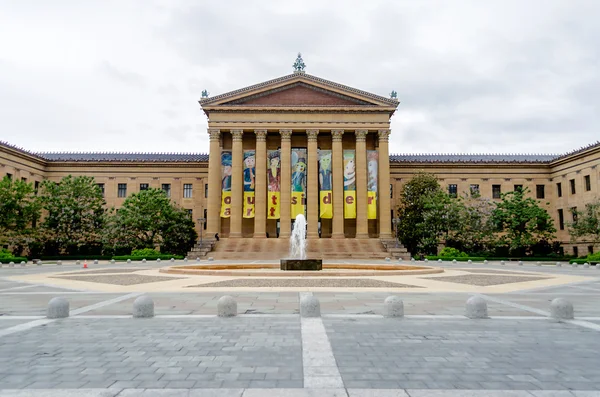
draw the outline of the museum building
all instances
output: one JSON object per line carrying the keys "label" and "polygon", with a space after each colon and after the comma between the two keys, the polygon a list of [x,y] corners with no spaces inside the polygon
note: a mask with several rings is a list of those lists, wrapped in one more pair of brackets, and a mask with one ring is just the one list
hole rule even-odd
{"label": "museum building", "polygon": [[509,154],[389,154],[390,121],[399,104],[395,92],[386,98],[307,74],[299,56],[292,74],[215,96],[203,92],[199,104],[207,118],[210,146],[208,154],[124,153],[35,153],[0,142],[0,174],[38,184],[45,179],[57,181],[68,175],[85,175],[94,177],[104,194],[108,206],[119,207],[128,195],[149,188],[161,188],[179,205],[189,211],[216,259],[247,258],[250,251],[255,256],[275,258],[285,254],[294,221],[299,214],[306,217],[310,253],[325,258],[382,258],[387,256],[408,257],[405,249],[393,247],[395,214],[403,184],[419,171],[435,174],[444,188],[455,194],[476,192],[492,200],[499,200],[502,193],[523,187],[550,213],[557,229],[557,238],[566,248],[565,253],[584,254],[596,248],[586,241],[571,243],[566,226],[572,219],[572,212],[599,197],[600,142],[573,152],[559,155]]}

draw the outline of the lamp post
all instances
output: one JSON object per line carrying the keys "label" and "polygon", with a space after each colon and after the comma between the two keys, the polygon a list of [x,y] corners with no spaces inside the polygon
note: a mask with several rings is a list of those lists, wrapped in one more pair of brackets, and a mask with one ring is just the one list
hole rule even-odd
{"label": "lamp post", "polygon": [[395,236],[395,247],[397,248],[399,247],[398,240],[398,225],[400,221],[400,218],[394,218],[393,217],[392,222],[394,226]]}
{"label": "lamp post", "polygon": [[200,226],[200,244],[202,247],[202,235],[203,225],[206,221],[206,218],[198,218],[198,222]]}

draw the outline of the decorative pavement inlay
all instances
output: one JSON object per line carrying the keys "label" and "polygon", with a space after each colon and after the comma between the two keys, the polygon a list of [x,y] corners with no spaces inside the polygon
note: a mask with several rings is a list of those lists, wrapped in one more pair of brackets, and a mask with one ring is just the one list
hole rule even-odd
{"label": "decorative pavement inlay", "polygon": [[87,275],[104,274],[113,273],[111,274],[132,273],[144,270],[148,270],[148,268],[123,269],[122,268],[118,269],[107,269],[91,270],[87,270],[76,272],[65,273],[61,273],[60,276],[73,275]]}
{"label": "decorative pavement inlay", "polygon": [[188,288],[226,287],[307,287],[352,288],[424,288],[419,286],[369,279],[305,279],[301,278],[293,279],[275,279],[239,279],[215,282],[190,286]]}
{"label": "decorative pavement inlay", "polygon": [[180,277],[151,276],[130,274],[120,274],[118,275],[101,275],[93,276],[95,275],[81,276],[54,276],[50,278],[66,279],[69,280],[108,284],[115,285],[131,285],[151,283],[184,279]]}
{"label": "decorative pavement inlay", "polygon": [[464,284],[479,286],[488,286],[505,284],[516,283],[549,279],[550,277],[520,276],[491,274],[490,275],[484,274],[472,274],[470,275],[462,275],[442,277],[429,277],[426,279],[446,282]]}

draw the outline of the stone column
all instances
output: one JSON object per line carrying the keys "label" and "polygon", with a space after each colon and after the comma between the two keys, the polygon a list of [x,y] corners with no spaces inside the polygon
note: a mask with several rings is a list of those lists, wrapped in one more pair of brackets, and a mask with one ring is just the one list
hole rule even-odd
{"label": "stone column", "polygon": [[379,153],[378,173],[379,187],[378,191],[379,209],[379,238],[389,239],[393,237],[391,231],[391,217],[390,212],[391,208],[390,201],[390,178],[389,155],[389,145],[388,141],[390,130],[388,129],[382,129],[378,131],[379,143]]}
{"label": "stone column", "polygon": [[206,233],[208,238],[212,238],[215,234],[220,232],[220,216],[221,194],[221,157],[220,134],[220,129],[208,129],[210,143],[208,179],[209,183],[207,210],[207,226]]}
{"label": "stone column", "polygon": [[266,238],[266,223],[267,191],[266,187],[267,177],[267,157],[266,142],[267,130],[255,130],[256,140],[256,164],[255,187],[255,211],[254,234],[254,238]]}
{"label": "stone column", "polygon": [[231,133],[233,138],[232,147],[232,175],[231,180],[232,184],[231,189],[231,193],[232,201],[231,206],[230,229],[230,233],[229,237],[234,238],[242,238],[242,222],[243,200],[243,147],[242,143],[243,135],[243,130],[232,130]]}
{"label": "stone column", "polygon": [[318,207],[319,203],[318,184],[318,148],[317,139],[319,131],[318,129],[309,129],[307,132],[308,141],[307,148],[308,154],[307,173],[307,238],[319,238],[318,229]]}
{"label": "stone column", "polygon": [[280,238],[289,238],[291,234],[291,153],[291,139],[292,129],[280,129],[281,141],[281,182],[280,205]]}
{"label": "stone column", "polygon": [[355,130],[356,140],[356,144],[355,148],[356,154],[356,206],[357,210],[356,227],[356,238],[368,238],[367,202],[367,170],[366,147],[366,137],[368,130]]}
{"label": "stone column", "polygon": [[343,152],[342,139],[344,130],[332,130],[332,147],[333,197],[333,207],[332,238],[344,238],[344,214],[343,173],[344,168],[343,163]]}

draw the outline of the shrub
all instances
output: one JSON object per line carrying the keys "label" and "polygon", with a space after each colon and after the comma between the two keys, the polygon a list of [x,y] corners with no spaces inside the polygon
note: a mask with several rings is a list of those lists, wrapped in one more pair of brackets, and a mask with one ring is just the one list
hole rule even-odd
{"label": "shrub", "polygon": [[143,248],[145,249],[136,249],[132,251],[131,256],[136,257],[152,257],[161,255],[162,254],[153,249],[147,248]]}
{"label": "shrub", "polygon": [[462,252],[455,248],[450,247],[446,247],[441,250],[439,257],[444,258],[448,257],[451,258],[465,257],[469,256],[466,253]]}
{"label": "shrub", "polygon": [[597,253],[588,254],[587,259],[590,261],[596,261],[600,262],[600,252],[595,252]]}
{"label": "shrub", "polygon": [[1,248],[3,249],[0,249],[0,259],[9,259],[14,257],[14,255],[10,251],[5,248]]}

